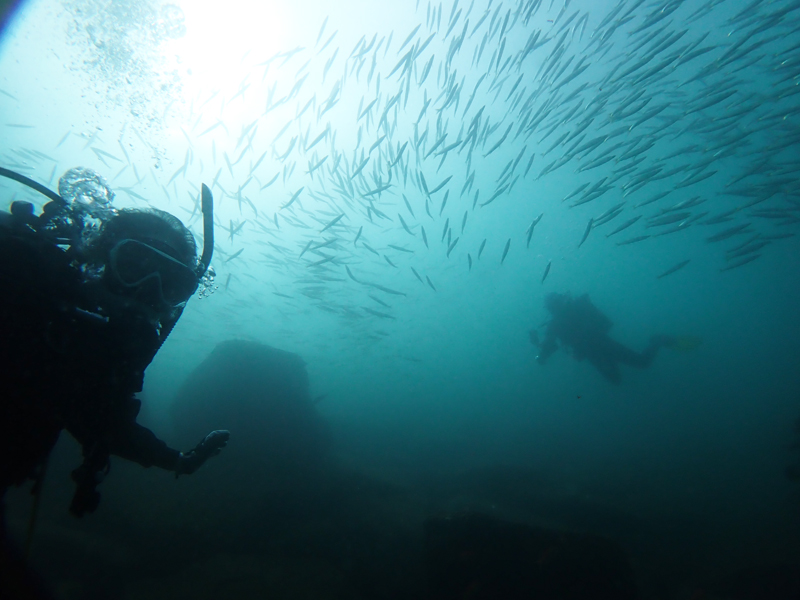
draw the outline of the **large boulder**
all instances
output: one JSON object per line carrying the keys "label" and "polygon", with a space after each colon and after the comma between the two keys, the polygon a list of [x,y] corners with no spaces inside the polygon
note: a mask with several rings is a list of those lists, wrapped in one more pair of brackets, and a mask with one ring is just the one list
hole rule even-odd
{"label": "large boulder", "polygon": [[194,371],[179,390],[170,412],[177,432],[176,442],[189,449],[213,429],[229,429],[232,439],[224,452],[225,462],[243,461],[276,475],[315,466],[322,460],[329,445],[328,433],[311,400],[308,377],[304,362],[298,355],[251,341],[233,340],[220,343]]}
{"label": "large boulder", "polygon": [[275,533],[275,528],[295,519],[304,519],[319,510],[329,463],[329,433],[310,398],[308,378],[304,361],[297,355],[254,342],[236,340],[220,343],[194,371],[179,390],[171,411],[177,433],[175,447],[188,449],[198,443],[207,432],[216,429],[229,429],[231,436],[228,445],[219,456],[211,459],[195,474],[182,479],[180,489],[194,498],[191,509],[183,512],[187,528],[203,521],[205,533],[212,537],[216,528],[238,533],[238,545],[261,551]]}

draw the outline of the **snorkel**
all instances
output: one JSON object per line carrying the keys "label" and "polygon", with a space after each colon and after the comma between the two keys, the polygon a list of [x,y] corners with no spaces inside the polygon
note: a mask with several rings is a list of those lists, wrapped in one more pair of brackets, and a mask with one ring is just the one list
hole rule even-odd
{"label": "snorkel", "polygon": [[202,278],[209,267],[213,255],[214,239],[213,206],[213,197],[210,189],[204,184],[202,184],[201,191],[201,205],[203,216],[204,228],[203,251],[197,269],[197,273],[198,279]]}

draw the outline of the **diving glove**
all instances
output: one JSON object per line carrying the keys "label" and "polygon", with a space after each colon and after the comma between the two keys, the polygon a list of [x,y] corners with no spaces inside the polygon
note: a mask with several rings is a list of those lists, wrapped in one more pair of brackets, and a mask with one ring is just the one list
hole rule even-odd
{"label": "diving glove", "polygon": [[182,474],[190,474],[195,472],[209,457],[217,455],[227,444],[230,434],[228,430],[217,430],[210,433],[192,450],[188,452],[181,452],[175,469],[176,477]]}

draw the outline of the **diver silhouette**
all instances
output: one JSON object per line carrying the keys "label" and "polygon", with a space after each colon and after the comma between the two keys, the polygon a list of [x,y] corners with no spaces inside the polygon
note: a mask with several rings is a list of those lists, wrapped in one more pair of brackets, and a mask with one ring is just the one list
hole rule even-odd
{"label": "diver silhouette", "polygon": [[572,357],[579,361],[587,360],[610,382],[618,385],[621,381],[620,363],[642,369],[651,365],[660,348],[675,345],[676,338],[664,335],[653,335],[643,352],[637,352],[612,339],[608,333],[612,326],[611,320],[592,304],[587,294],[574,298],[569,294],[549,293],[545,299],[545,306],[552,316],[546,325],[544,337],[540,342],[537,330],[530,330],[530,342],[539,348],[537,362],[543,365],[558,348],[558,342],[571,349]]}
{"label": "diver silhouette", "polygon": [[71,473],[77,487],[69,511],[76,516],[96,510],[100,497],[97,487],[109,470],[109,455],[116,455],[147,467],[152,465],[181,474],[193,472],[227,445],[228,431],[212,431],[193,449],[184,453],[173,449],[136,421],[141,402],[134,395],[142,390],[144,372],[177,322],[187,301],[195,293],[209,267],[213,245],[212,197],[207,187],[203,185],[203,209],[205,220],[204,252],[198,259],[193,235],[177,218],[163,211],[111,208],[113,195],[99,176],[85,169],[72,169],[61,179],[59,191],[66,177],[83,192],[70,200],[21,175],[0,167],[0,174],[33,188],[51,199],[37,216],[31,202],[13,201],[9,212],[0,211],[0,363],[4,368],[0,388],[0,542],[5,538],[3,501],[7,488],[34,478],[37,491],[47,458],[64,428],[83,446],[83,463]]}

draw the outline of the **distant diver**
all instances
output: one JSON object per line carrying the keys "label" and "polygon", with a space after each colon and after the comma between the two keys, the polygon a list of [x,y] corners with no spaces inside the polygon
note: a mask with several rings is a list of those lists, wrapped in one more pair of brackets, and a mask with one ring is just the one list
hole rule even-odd
{"label": "distant diver", "polygon": [[5,367],[0,390],[0,542],[5,542],[3,500],[7,488],[35,479],[34,491],[38,493],[47,458],[64,428],[83,446],[83,463],[71,473],[76,486],[69,512],[78,517],[96,510],[101,496],[96,489],[110,469],[109,456],[116,455],[147,467],[153,465],[179,474],[192,473],[225,446],[230,434],[223,430],[210,432],[194,449],[184,453],[171,448],[148,429],[136,422],[141,403],[134,395],[142,390],[145,371],[177,322],[191,296],[211,279],[210,262],[213,246],[213,210],[210,190],[203,184],[202,196],[205,230],[203,254],[198,258],[193,234],[175,217],[160,210],[116,209],[110,205],[114,195],[98,175],[87,169],[71,169],[59,182],[60,195],[18,173],[0,167],[0,174],[31,187],[51,199],[37,216],[31,202],[13,201],[8,212],[0,210],[0,331],[0,360]]}
{"label": "distant diver", "polygon": [[538,363],[543,365],[558,348],[558,343],[570,349],[573,357],[578,361],[587,360],[610,382],[618,385],[621,381],[620,363],[641,369],[649,367],[662,347],[669,347],[677,349],[687,349],[695,344],[694,338],[659,335],[652,336],[646,348],[641,352],[637,352],[612,339],[608,333],[612,326],[611,320],[592,304],[587,294],[574,298],[569,294],[549,293],[545,299],[545,306],[552,316],[546,325],[544,339],[540,341],[537,330],[530,330],[530,339],[532,344],[538,347],[539,353],[536,359]]}

